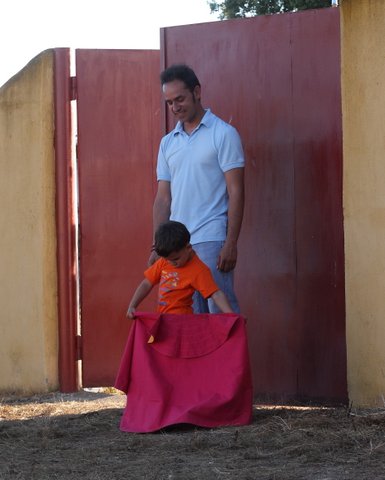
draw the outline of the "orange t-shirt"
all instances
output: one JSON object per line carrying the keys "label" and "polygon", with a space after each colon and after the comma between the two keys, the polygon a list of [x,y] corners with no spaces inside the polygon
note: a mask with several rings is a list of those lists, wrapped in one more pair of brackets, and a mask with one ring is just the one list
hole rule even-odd
{"label": "orange t-shirt", "polygon": [[161,313],[171,313],[186,314],[193,313],[192,306],[192,297],[195,290],[199,291],[204,298],[208,298],[219,289],[215,282],[209,269],[199,258],[194,252],[193,257],[182,267],[177,268],[161,257],[150,267],[144,273],[145,277],[149,280],[152,285],[159,284],[158,301],[158,311]]}

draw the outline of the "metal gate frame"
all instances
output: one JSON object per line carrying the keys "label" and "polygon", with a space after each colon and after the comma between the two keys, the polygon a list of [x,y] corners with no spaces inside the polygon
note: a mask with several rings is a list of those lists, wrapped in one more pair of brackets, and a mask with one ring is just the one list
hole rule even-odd
{"label": "metal gate frame", "polygon": [[72,142],[71,99],[70,54],[69,48],[54,49],[55,136],[56,199],[57,249],[58,301],[59,356],[58,361],[60,391],[65,392],[77,391],[79,387],[77,364],[77,350],[76,346],[77,326],[76,273],[75,217],[73,209],[72,156],[71,148]]}

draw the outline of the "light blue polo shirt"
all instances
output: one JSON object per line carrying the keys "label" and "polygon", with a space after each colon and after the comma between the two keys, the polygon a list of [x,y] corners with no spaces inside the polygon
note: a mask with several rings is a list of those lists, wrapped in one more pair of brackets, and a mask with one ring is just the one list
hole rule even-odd
{"label": "light blue polo shirt", "polygon": [[210,241],[225,241],[227,225],[228,197],[224,173],[235,168],[244,167],[244,156],[240,138],[236,129],[216,116],[208,109],[196,129],[189,136],[184,130],[179,121],[174,130],[161,139],[157,167],[157,179],[171,182],[171,212],[170,219],[184,223],[190,232],[192,244]]}

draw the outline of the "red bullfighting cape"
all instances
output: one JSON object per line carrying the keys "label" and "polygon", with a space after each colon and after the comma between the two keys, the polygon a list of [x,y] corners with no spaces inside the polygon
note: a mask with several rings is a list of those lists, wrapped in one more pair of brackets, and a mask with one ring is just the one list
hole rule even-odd
{"label": "red bullfighting cape", "polygon": [[127,403],[121,421],[120,430],[130,432],[152,432],[173,424],[187,423],[205,427],[213,427],[229,425],[244,425],[250,423],[252,408],[252,387],[244,317],[234,314],[208,314],[190,315],[137,313],[137,317],[131,328],[115,384],[116,388],[127,393]]}

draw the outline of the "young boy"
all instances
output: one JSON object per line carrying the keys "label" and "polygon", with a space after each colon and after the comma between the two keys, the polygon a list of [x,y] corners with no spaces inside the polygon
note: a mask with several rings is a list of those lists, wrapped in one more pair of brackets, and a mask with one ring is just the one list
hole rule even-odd
{"label": "young boy", "polygon": [[137,288],[130,302],[127,313],[128,318],[135,318],[135,310],[141,302],[150,292],[155,284],[159,284],[158,301],[158,312],[162,313],[193,314],[192,297],[196,289],[206,299],[211,298],[223,313],[234,313],[224,293],[219,290],[208,267],[201,261],[192,248],[190,241],[190,233],[182,223],[174,221],[167,221],[159,226],[155,234],[155,252],[161,257],[150,267],[144,273],[145,278]]}

